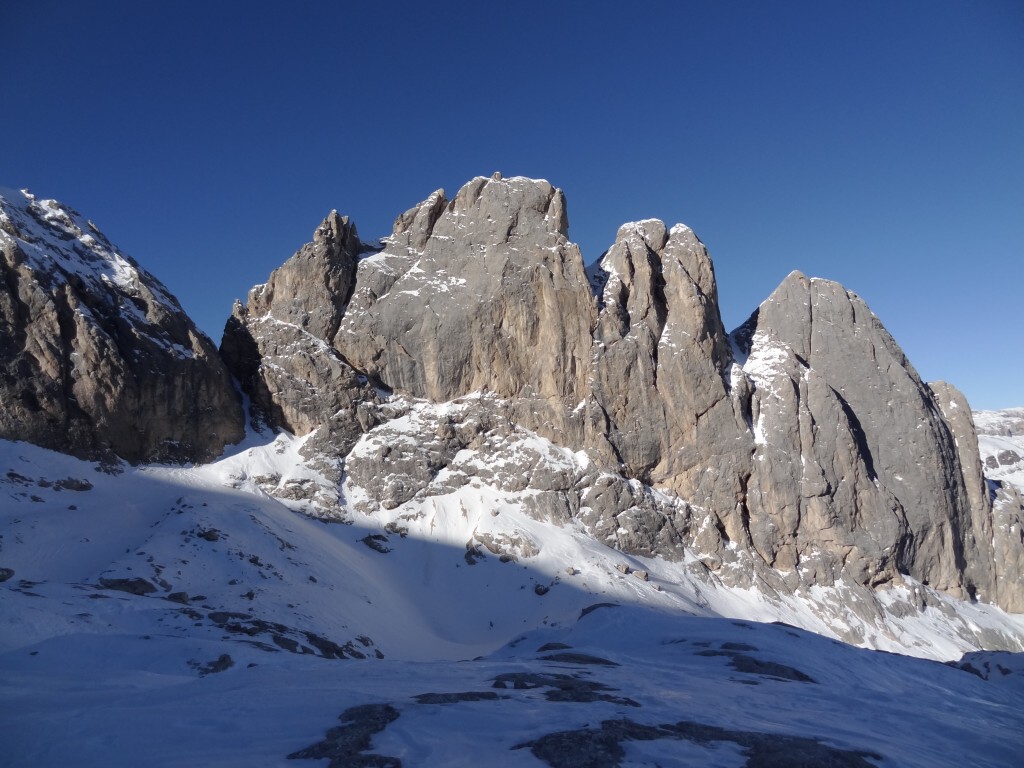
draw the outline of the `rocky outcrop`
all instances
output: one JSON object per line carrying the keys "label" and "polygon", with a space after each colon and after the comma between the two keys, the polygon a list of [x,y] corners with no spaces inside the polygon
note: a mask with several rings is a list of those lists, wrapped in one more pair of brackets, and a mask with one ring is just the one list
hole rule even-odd
{"label": "rocky outcrop", "polygon": [[593,371],[588,402],[589,444],[599,448],[606,439],[624,472],[649,484],[663,486],[694,503],[731,513],[742,499],[742,478],[748,475],[751,438],[743,413],[747,398],[744,381],[732,392],[732,353],[720,316],[714,270],[705,248],[690,229],[679,224],[670,230],[661,221],[650,220],[622,226],[612,248],[603,256],[596,274],[602,284],[601,309],[593,336]]}
{"label": "rocky outcrop", "polygon": [[27,192],[3,192],[0,196],[0,406],[0,438],[23,440],[91,459],[116,455],[131,461],[205,461],[217,456],[227,443],[237,442],[244,434],[240,400],[212,342],[198,330],[166,288],[129,258],[118,252],[97,228],[72,210],[52,200],[38,200]]}
{"label": "rocky outcrop", "polygon": [[312,239],[271,275],[267,283],[251,289],[246,306],[237,301],[225,329],[221,347],[223,358],[250,398],[255,422],[265,422],[303,436],[323,425],[340,441],[333,449],[343,450],[360,431],[359,421],[368,417],[358,408],[364,402],[375,402],[376,396],[366,377],[354,369],[331,345],[353,291],[359,256],[367,251],[350,221],[333,210],[315,231]]}
{"label": "rocky outcrop", "polygon": [[1021,588],[1021,574],[1024,570],[1024,493],[1016,486],[1006,482],[992,484],[993,515],[991,528],[993,532],[992,549],[992,560],[995,572],[994,577],[993,602],[1011,612],[1024,613],[1024,592]]}
{"label": "rocky outcrop", "polygon": [[744,368],[755,384],[751,415],[755,436],[754,473],[748,486],[751,544],[766,561],[785,571],[800,566],[814,569],[816,578],[838,577],[843,571],[862,583],[887,583],[903,572],[944,591],[965,597],[974,593],[977,583],[966,574],[965,541],[971,535],[971,504],[954,440],[936,401],[889,334],[860,298],[836,284],[792,273],[736,334],[748,357]]}
{"label": "rocky outcrop", "polygon": [[986,479],[988,494],[992,501],[992,531],[997,597],[997,602],[1012,611],[1024,613],[1024,590],[1020,589],[1021,575],[1024,570],[1024,408],[1013,408],[1000,411],[979,411],[972,414],[977,430],[979,446]]}
{"label": "rocky outcrop", "polygon": [[928,384],[953,437],[960,466],[963,485],[966,490],[970,512],[970,523],[962,534],[966,575],[969,584],[974,585],[977,599],[1004,604],[1017,600],[1006,590],[1001,588],[997,574],[999,567],[999,558],[993,550],[997,545],[993,538],[993,507],[978,448],[978,437],[968,402],[962,393],[949,383],[940,381]]}
{"label": "rocky outcrop", "polygon": [[[396,510],[473,483],[527,495],[538,518],[562,524],[575,520],[594,536],[633,554],[679,558],[684,549],[723,582],[786,592],[844,581],[867,612],[882,610],[871,598],[871,589],[900,584],[905,576],[960,597],[1017,605],[1019,592],[994,565],[994,539],[1010,563],[1024,547],[995,532],[991,502],[983,487],[970,417],[962,397],[946,384],[928,388],[863,300],[834,283],[793,273],[731,338],[722,327],[713,267],[704,246],[688,227],[647,220],[622,226],[612,247],[587,273],[577,247],[568,241],[565,199],[547,182],[497,176],[471,180],[451,201],[439,190],[399,217],[382,250],[368,254],[344,220],[329,217],[312,242],[237,307],[225,335],[224,354],[270,422],[300,433],[319,430],[306,450],[333,455],[359,490],[362,511]],[[555,473],[538,468],[557,461],[524,448],[534,432],[587,459]],[[435,424],[412,420],[408,398],[447,404]]]}
{"label": "rocky outcrop", "polygon": [[546,182],[520,178],[477,178],[465,185],[449,203],[441,190],[398,219],[383,251],[360,262],[351,303],[332,344],[351,364],[391,391],[441,402],[474,392],[488,392],[516,403],[521,422],[546,434],[570,436],[579,432],[582,421],[572,413],[585,396],[595,309],[578,248],[567,240],[567,218],[563,193]]}

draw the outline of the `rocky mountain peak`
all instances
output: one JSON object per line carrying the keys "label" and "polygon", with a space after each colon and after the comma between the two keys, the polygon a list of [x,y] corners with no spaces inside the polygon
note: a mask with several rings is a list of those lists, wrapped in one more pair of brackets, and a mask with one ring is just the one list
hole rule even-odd
{"label": "rocky mountain peak", "polygon": [[[256,343],[248,388],[268,402],[302,404],[303,418],[282,415],[277,423],[306,432],[321,426],[316,445],[346,462],[354,479],[395,472],[384,494],[394,506],[412,498],[477,432],[437,441],[452,428],[436,424],[412,441],[431,448],[423,466],[405,452],[392,451],[390,460],[343,459],[364,432],[389,431],[377,388],[437,403],[454,401],[506,441],[523,428],[585,455],[614,481],[615,492],[583,493],[584,479],[563,487],[547,516],[575,509],[594,535],[611,536],[627,551],[673,557],[686,547],[726,582],[749,585],[759,578],[787,591],[845,580],[868,589],[900,583],[904,575],[947,592],[1008,603],[1008,591],[997,589],[991,562],[991,516],[968,426],[956,417],[957,394],[929,390],[864,300],[837,283],[792,272],[731,337],[721,322],[713,263],[692,229],[651,219],[625,224],[588,279],[578,248],[568,241],[565,197],[547,182],[497,175],[468,181],[450,201],[440,189],[399,217],[383,250],[359,259],[346,257],[344,289],[330,288],[328,261],[314,262],[296,255],[284,268],[302,271],[303,318],[327,306],[338,327],[289,319],[289,303],[272,305],[263,319],[253,315],[264,294],[253,292],[247,316],[235,313]],[[670,513],[616,484],[628,480],[671,495],[685,505]],[[308,352],[296,354],[295,325]]]}
{"label": "rocky mountain peak", "polygon": [[210,459],[243,435],[240,402],[226,370],[209,339],[198,330],[166,288],[120,251],[92,224],[75,211],[52,200],[40,200],[28,193],[4,191],[0,198],[0,283],[7,288],[0,296],[0,389],[5,407],[0,410],[0,437],[24,440],[89,457],[117,455],[130,461],[161,460],[185,461]]}
{"label": "rocky mountain peak", "polygon": [[446,222],[451,229],[463,231],[467,237],[478,239],[482,243],[503,243],[517,237],[526,243],[539,242],[553,235],[568,238],[568,218],[564,194],[546,181],[520,177],[504,178],[498,177],[476,177],[461,188],[451,203],[451,215]]}
{"label": "rocky mountain peak", "polygon": [[360,262],[353,298],[333,344],[352,364],[389,389],[441,401],[473,392],[492,392],[504,397],[521,397],[576,404],[582,397],[582,384],[589,361],[590,330],[594,309],[579,250],[565,239],[567,225],[563,194],[544,181],[479,177],[465,184],[447,205],[439,191],[401,217],[396,227],[402,238],[393,237],[382,252]]}
{"label": "rocky mountain peak", "polygon": [[654,252],[660,251],[664,247],[668,237],[668,231],[664,222],[657,219],[649,219],[644,221],[628,222],[622,225],[617,232],[615,242],[616,244],[634,238],[643,243],[645,247]]}
{"label": "rocky mountain peak", "polygon": [[443,189],[438,189],[420,204],[408,210],[396,219],[390,240],[395,246],[402,245],[414,250],[422,250],[431,234],[434,226],[440,216],[447,206],[448,202]]}
{"label": "rocky mountain peak", "polygon": [[[714,268],[705,246],[690,228],[650,219],[625,224],[588,277],[580,251],[569,239],[564,195],[546,181],[496,175],[468,181],[451,200],[439,189],[400,216],[379,250],[363,245],[353,223],[333,210],[298,251],[234,308],[220,352],[250,398],[255,421],[307,436],[302,452],[326,481],[317,498],[343,497],[342,483],[358,484],[365,509],[398,509],[476,481],[513,494],[529,491],[532,515],[562,525],[570,521],[628,553],[677,559],[689,552],[696,573],[717,583],[794,593],[819,585],[849,584],[862,611],[883,611],[874,590],[900,587],[906,580],[957,595],[1015,607],[1024,598],[1010,571],[1024,560],[1024,544],[1011,536],[1020,507],[1011,497],[995,503],[983,484],[973,425],[962,396],[946,384],[925,385],[866,302],[837,283],[792,272],[739,329],[727,335],[721,320]],[[159,426],[172,417],[190,428],[174,439],[179,455],[197,455],[197,428],[222,440],[228,429],[203,405],[202,418],[182,402],[210,403],[211,384],[197,396],[185,367],[227,378],[169,294],[70,210],[23,197],[0,216],[8,297],[5,386],[22,405],[6,413],[7,432],[54,444],[70,424],[74,451],[96,452],[127,429],[110,413],[150,407],[155,388],[124,359],[95,349],[132,348],[131,359],[160,360],[170,409],[150,423]],[[160,451],[122,440],[114,451],[136,458]],[[464,451],[479,452],[502,469],[467,468]],[[75,368],[83,358],[98,372],[100,385]],[[36,390],[18,383],[28,371]]]}
{"label": "rocky mountain peak", "polygon": [[[834,557],[850,563],[849,551],[856,552],[864,577],[889,581],[902,572],[948,592],[965,596],[981,589],[992,595],[990,577],[972,573],[967,561],[983,555],[985,532],[972,530],[986,518],[983,500],[975,490],[982,483],[976,461],[964,467],[954,436],[934,395],[863,300],[836,283],[792,273],[735,335],[748,356],[744,369],[755,385],[752,409],[758,472],[752,477],[750,515],[754,544],[769,562],[778,562],[780,535],[791,543],[784,548],[786,561],[797,562],[821,550],[822,531],[847,532],[833,538]],[[801,456],[801,467],[794,465],[793,456]]]}
{"label": "rocky mountain peak", "polygon": [[369,249],[359,239],[356,226],[333,210],[315,230],[312,241],[299,250],[283,265],[272,273],[267,283],[251,289],[248,300],[248,312],[258,317],[271,314],[280,321],[292,323],[320,338],[331,339],[336,331],[345,307],[354,287],[356,267],[359,255]]}
{"label": "rocky mountain peak", "polygon": [[250,290],[247,303],[236,302],[226,325],[220,351],[223,358],[251,400],[253,420],[258,427],[268,423],[302,435],[338,418],[349,432],[355,422],[353,405],[373,396],[367,384],[331,346],[354,290],[358,263],[362,255],[372,250],[360,241],[355,225],[333,210],[314,231],[312,239],[272,273],[267,282]]}

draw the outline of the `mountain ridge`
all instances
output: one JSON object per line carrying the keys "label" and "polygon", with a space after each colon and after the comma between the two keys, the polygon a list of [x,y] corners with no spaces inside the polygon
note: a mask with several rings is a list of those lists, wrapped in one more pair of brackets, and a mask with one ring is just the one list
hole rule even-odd
{"label": "mountain ridge", "polygon": [[[533,488],[536,515],[552,520],[582,520],[594,536],[612,536],[623,552],[674,558],[693,551],[706,572],[735,586],[767,585],[784,593],[845,580],[861,587],[860,600],[879,611],[874,591],[908,577],[953,595],[1022,610],[1024,591],[1012,576],[1024,561],[1012,509],[1007,524],[992,526],[994,492],[986,492],[966,400],[947,384],[936,384],[946,411],[863,300],[836,283],[792,272],[739,329],[728,335],[720,319],[713,263],[691,228],[650,219],[620,226],[614,245],[590,269],[569,239],[565,196],[548,182],[496,174],[471,180],[450,201],[440,189],[396,219],[392,234],[376,249],[361,242],[354,224],[332,210],[307,244],[232,309],[219,354],[242,387],[256,424],[312,437],[303,456],[327,479],[314,496],[333,500],[322,514],[345,517],[344,484],[357,481],[388,510],[428,496],[461,452],[492,443],[507,450],[530,431],[587,457],[588,466],[532,486],[543,459],[519,477],[495,480],[512,492]],[[146,311],[171,318],[201,346],[185,355],[165,343],[165,359],[209,358],[209,348],[162,286],[85,230],[79,216],[58,204],[26,196],[3,217],[8,268],[47,270],[21,255],[49,237],[54,252],[112,265],[92,283],[121,294],[153,284]],[[461,403],[459,423],[449,415],[401,437],[411,449],[390,444],[367,460],[353,450],[410,411],[403,399]],[[179,458],[207,458],[230,438],[241,407],[223,387],[210,406],[189,401],[179,408],[219,412],[214,444],[192,449],[164,436],[159,445],[177,445]],[[628,489],[633,480],[680,501],[665,509]],[[102,371],[76,379],[115,391],[124,373]],[[99,409],[93,434],[125,432]],[[180,381],[180,373],[136,377],[143,382]],[[16,423],[5,435],[33,439],[32,429]],[[148,315],[129,328],[132,338],[145,338]],[[8,368],[35,359],[26,346]],[[13,315],[5,325],[33,340]],[[60,447],[48,433],[34,441]],[[219,359],[208,367],[223,382]],[[84,282],[63,269],[67,285]],[[131,461],[144,455],[121,448]]]}
{"label": "mountain ridge", "polygon": [[131,461],[208,460],[243,435],[241,403],[214,345],[195,326],[166,288],[133,260],[120,253],[95,226],[73,210],[52,200],[38,200],[32,193],[4,191],[0,197],[0,313],[0,392],[5,406],[0,411],[0,438],[27,440],[87,457],[122,457]]}
{"label": "mountain ridge", "polygon": [[[292,399],[288,388],[275,383],[284,370],[326,392],[323,406],[313,394],[281,423],[320,427],[310,452],[339,459],[337,480],[356,441],[389,419],[380,390],[438,403],[483,392],[475,422],[493,430],[521,426],[572,450],[584,450],[600,470],[667,491],[685,502],[685,511],[632,523],[635,540],[658,540],[666,557],[678,546],[704,552],[710,569],[733,557],[733,543],[755,557],[737,584],[766,579],[784,590],[847,578],[870,589],[899,581],[903,573],[960,597],[979,597],[1019,611],[1022,591],[994,574],[994,547],[1016,553],[1015,542],[992,545],[991,506],[978,463],[956,446],[977,444],[970,421],[947,423],[934,393],[918,376],[898,346],[861,299],[833,282],[791,274],[732,337],[719,317],[713,264],[691,229],[651,220],[622,225],[613,245],[589,273],[567,235],[565,198],[547,182],[496,176],[471,180],[450,202],[441,190],[399,217],[382,250],[347,262],[351,299],[331,322],[337,334],[302,336],[344,375],[341,387],[312,376],[308,353],[267,357],[264,382],[249,391],[254,401]],[[291,349],[291,308],[276,326],[271,306],[252,330],[236,310],[222,345],[230,359],[234,345]],[[420,494],[465,442],[457,432],[440,455],[389,463],[393,483],[409,490],[395,505]],[[620,493],[595,512],[587,496],[565,487],[557,503],[577,514],[585,508],[597,529],[631,509],[632,496]],[[318,285],[323,282],[314,269],[302,279]],[[963,399],[942,385],[947,401]],[[772,439],[765,439],[765,418],[770,416]],[[747,357],[742,367],[734,358],[734,348]]]}
{"label": "mountain ridge", "polygon": [[[0,690],[16,705],[0,716],[1,765],[278,764],[325,758],[336,764],[665,765],[684,761],[737,765],[1007,765],[1020,750],[1024,641],[1021,595],[1024,448],[1013,413],[972,416],[964,396],[946,383],[925,384],[863,300],[836,283],[793,273],[730,335],[720,321],[712,260],[690,228],[648,220],[623,225],[604,258],[588,269],[569,240],[565,200],[549,183],[496,177],[474,179],[450,201],[440,190],[402,215],[380,248],[362,244],[353,223],[333,210],[299,251],[233,307],[213,371],[222,384],[231,370],[245,397],[212,384],[201,399],[164,398],[157,384],[198,375],[178,361],[204,359],[213,345],[201,339],[184,356],[147,315],[79,312],[91,334],[54,345],[54,371],[117,348],[122,367],[81,366],[80,378],[103,391],[151,379],[143,404],[165,416],[129,429],[109,415],[124,399],[80,417],[86,439],[43,428],[9,405],[27,384],[47,394],[58,411],[70,391],[38,366],[33,352],[53,339],[43,318],[141,300],[187,330],[193,327],[140,268],[123,256],[126,288],[109,275],[97,294],[71,269],[31,269],[26,250],[98,257],[78,216],[56,203],[24,225],[0,216],[4,287],[0,390],[0,582]],[[164,422],[205,402],[224,423],[212,430],[200,417],[171,452]],[[148,350],[153,365],[131,368],[136,344]],[[40,295],[27,313],[18,296]]]}

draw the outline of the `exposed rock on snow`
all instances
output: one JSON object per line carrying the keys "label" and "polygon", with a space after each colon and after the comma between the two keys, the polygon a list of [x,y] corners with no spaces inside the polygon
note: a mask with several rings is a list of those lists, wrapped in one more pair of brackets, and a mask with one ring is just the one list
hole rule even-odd
{"label": "exposed rock on snow", "polygon": [[[236,310],[223,343],[227,357],[273,425],[313,436],[302,451],[329,480],[352,486],[345,497],[360,510],[394,510],[480,483],[525,496],[537,517],[557,524],[578,521],[594,536],[631,554],[679,559],[687,552],[727,584],[785,593],[844,581],[868,614],[883,610],[872,591],[911,578],[958,597],[1020,608],[1024,588],[996,572],[995,550],[1017,563],[1024,546],[994,530],[991,502],[985,492],[965,401],[948,385],[929,390],[865,302],[835,283],[791,274],[730,340],[721,323],[713,266],[703,245],[688,227],[649,220],[624,225],[603,259],[585,273],[578,249],[568,241],[565,198],[545,181],[474,178],[449,202],[441,189],[399,217],[383,251],[367,255],[347,222],[329,217],[313,240]],[[533,434],[587,460],[542,476],[562,460],[532,453]],[[433,412],[412,406],[416,397],[440,405]]]}
{"label": "exposed rock on snow", "polygon": [[322,741],[288,755],[288,759],[329,759],[328,768],[341,768],[349,766],[363,768],[401,768],[402,762],[396,758],[369,753],[373,735],[385,729],[388,725],[399,717],[399,712],[390,704],[368,704],[348,709],[339,716],[342,725],[331,728]]}
{"label": "exposed rock on snow", "polygon": [[687,741],[697,745],[735,744],[746,761],[743,765],[755,765],[759,768],[784,768],[795,765],[834,766],[838,768],[874,768],[874,760],[881,760],[882,756],[868,752],[837,749],[817,740],[762,732],[738,731],[686,721],[653,725],[643,724],[624,718],[603,721],[598,727],[587,727],[572,731],[555,732],[516,747],[529,749],[538,758],[553,768],[617,768],[627,756],[622,744],[632,742]]}
{"label": "exposed rock on snow", "polygon": [[25,440],[81,456],[95,457],[116,455],[131,461],[207,461],[218,455],[226,444],[236,442],[244,435],[240,401],[213,344],[193,324],[167,289],[114,247],[96,227],[69,208],[51,200],[38,200],[27,192],[0,191],[0,414],[0,438]]}

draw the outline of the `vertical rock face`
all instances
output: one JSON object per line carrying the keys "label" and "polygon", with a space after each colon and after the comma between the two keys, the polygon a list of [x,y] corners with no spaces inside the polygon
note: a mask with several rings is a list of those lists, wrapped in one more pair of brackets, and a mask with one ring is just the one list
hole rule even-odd
{"label": "vertical rock face", "polygon": [[991,527],[993,534],[992,543],[995,585],[986,598],[1008,611],[1024,614],[1024,590],[1021,583],[1021,574],[1024,569],[1024,491],[1009,483],[993,483],[991,487],[993,514]]}
{"label": "vertical rock face", "polygon": [[333,210],[314,232],[313,241],[302,248],[281,267],[273,272],[266,284],[253,289],[249,294],[248,311],[252,316],[261,317],[270,314],[280,322],[292,324],[318,338],[332,339],[337,330],[354,286],[358,256],[367,248],[360,242],[355,226]]}
{"label": "vertical rock face", "polygon": [[246,306],[237,301],[227,323],[220,353],[251,399],[255,419],[304,435],[325,424],[339,442],[335,448],[340,450],[360,433],[358,405],[377,399],[365,376],[356,371],[331,345],[353,291],[359,258],[367,249],[348,219],[332,212],[314,232],[313,239],[271,275],[267,283],[251,289]]}
{"label": "vertical rock face", "polygon": [[591,387],[591,443],[605,436],[625,470],[648,483],[662,485],[697,504],[732,511],[742,496],[740,479],[749,473],[750,435],[742,415],[743,399],[731,396],[732,353],[720,318],[714,270],[704,247],[689,228],[678,224],[669,231],[661,221],[650,220],[622,226],[615,243],[600,262],[601,309],[594,335],[594,360]]}
{"label": "vertical rock face", "polygon": [[[383,250],[368,253],[346,221],[332,214],[306,246],[233,311],[222,352],[271,423],[302,433],[325,427],[314,442],[370,485],[392,488],[388,503],[403,504],[432,483],[465,448],[496,451],[491,460],[504,463],[514,437],[529,429],[588,457],[587,473],[565,480],[545,503],[576,519],[592,534],[637,554],[678,558],[686,548],[724,581],[790,590],[845,580],[870,604],[871,588],[900,583],[901,573],[955,595],[1020,606],[1024,592],[993,560],[1024,563],[1024,544],[999,532],[981,479],[973,427],[961,395],[945,385],[926,386],[864,301],[835,283],[793,273],[731,338],[722,327],[713,267],[705,248],[689,228],[650,220],[624,225],[611,248],[587,276],[579,250],[568,241],[565,198],[547,182],[497,176],[468,182],[451,201],[439,190],[398,218]],[[408,428],[401,405],[386,404],[379,389],[436,402],[458,401],[459,425],[439,422],[399,448],[382,443],[379,455],[347,457],[361,430],[386,434],[390,418]]]}
{"label": "vertical rock face", "polygon": [[979,585],[966,570],[965,550],[972,531],[972,498],[966,487],[959,452],[937,402],[888,333],[860,298],[835,283],[792,273],[736,334],[748,357],[744,369],[755,383],[751,414],[755,436],[754,471],[748,489],[751,541],[756,551],[769,563],[784,571],[800,565],[834,577],[846,572],[862,583],[882,583],[904,572],[941,590],[965,597]]}
{"label": "vertical rock face", "polygon": [[201,461],[213,458],[244,435],[240,401],[211,341],[198,331],[163,285],[116,250],[100,232],[75,212],[51,200],[36,200],[30,193],[0,192],[0,438],[24,440],[85,457],[119,456],[131,461]]}
{"label": "vertical rock face", "polygon": [[961,533],[964,549],[965,569],[968,582],[974,586],[977,598],[989,602],[999,602],[999,559],[993,551],[994,541],[992,500],[989,494],[978,449],[978,437],[968,402],[962,393],[948,382],[928,383],[953,438],[960,465],[963,484],[967,494],[970,516],[969,524]]}
{"label": "vertical rock face", "polygon": [[479,177],[466,184],[449,203],[441,190],[399,218],[384,250],[360,262],[351,304],[332,343],[351,364],[392,391],[443,402],[476,391],[515,401],[515,410],[528,426],[552,434],[579,431],[570,413],[585,398],[593,320],[595,311],[579,250],[566,239],[567,219],[563,194],[544,181]]}

